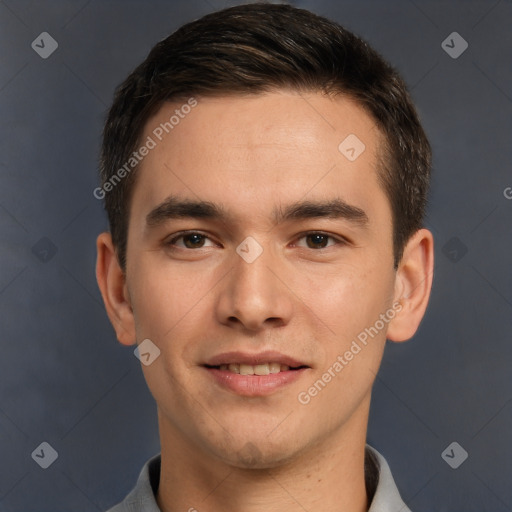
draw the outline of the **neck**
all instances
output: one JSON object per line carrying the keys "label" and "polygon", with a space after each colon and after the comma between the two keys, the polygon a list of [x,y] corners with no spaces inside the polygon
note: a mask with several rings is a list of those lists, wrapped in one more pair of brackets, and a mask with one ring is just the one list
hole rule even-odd
{"label": "neck", "polygon": [[289,462],[266,469],[252,469],[236,467],[221,460],[192,442],[170,424],[164,416],[159,413],[159,421],[161,444],[161,471],[157,502],[162,512],[194,511],[201,512],[272,512],[276,511],[299,512],[306,510],[321,510],[325,512],[367,512],[369,505],[366,493],[364,469],[364,461],[368,408],[357,413],[335,433],[330,433]]}

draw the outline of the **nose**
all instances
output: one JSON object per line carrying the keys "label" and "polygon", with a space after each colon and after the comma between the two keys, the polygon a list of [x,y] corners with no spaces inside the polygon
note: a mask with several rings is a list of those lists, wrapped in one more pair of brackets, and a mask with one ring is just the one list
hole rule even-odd
{"label": "nose", "polygon": [[263,251],[252,261],[235,253],[232,259],[232,270],[222,282],[222,289],[217,302],[217,316],[220,323],[243,330],[256,332],[271,327],[282,327],[290,322],[293,308],[293,294],[289,287],[285,263],[267,247],[261,245]]}

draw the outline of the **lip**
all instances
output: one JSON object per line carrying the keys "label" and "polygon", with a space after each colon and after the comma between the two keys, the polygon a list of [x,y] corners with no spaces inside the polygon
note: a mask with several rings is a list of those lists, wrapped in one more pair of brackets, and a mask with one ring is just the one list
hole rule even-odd
{"label": "lip", "polygon": [[204,364],[210,366],[219,366],[222,364],[232,364],[237,363],[242,364],[255,365],[275,362],[295,368],[303,366],[308,366],[306,363],[296,360],[291,357],[275,351],[265,351],[252,354],[246,352],[234,351],[219,354],[211,358]]}
{"label": "lip", "polygon": [[[260,376],[256,375],[242,375],[230,372],[229,370],[221,370],[217,368],[203,366],[203,368],[213,379],[218,385],[239,395],[248,397],[263,396],[267,396],[288,385],[296,381],[304,375],[310,368],[306,367],[294,370],[290,370],[273,374]],[[275,359],[271,361],[277,362]]]}

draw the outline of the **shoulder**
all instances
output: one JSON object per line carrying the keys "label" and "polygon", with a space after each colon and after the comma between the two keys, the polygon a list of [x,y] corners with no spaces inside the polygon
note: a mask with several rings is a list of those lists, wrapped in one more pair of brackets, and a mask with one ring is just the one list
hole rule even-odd
{"label": "shoulder", "polygon": [[123,501],[106,511],[107,512],[161,512],[157,505],[156,498],[160,477],[161,457],[159,453],[148,460],[144,465],[140,473],[135,486],[125,498]]}
{"label": "shoulder", "polygon": [[383,455],[370,445],[366,445],[365,470],[367,489],[373,489],[373,495],[368,512],[395,512],[399,510],[402,512],[412,512],[403,501],[394,480],[389,466]]}

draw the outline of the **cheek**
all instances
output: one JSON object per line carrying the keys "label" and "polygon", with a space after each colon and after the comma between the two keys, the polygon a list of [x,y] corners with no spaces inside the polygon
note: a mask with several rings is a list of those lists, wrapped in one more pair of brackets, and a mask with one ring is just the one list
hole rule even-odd
{"label": "cheek", "polygon": [[191,264],[181,265],[167,261],[159,256],[149,254],[147,258],[141,258],[131,283],[135,292],[136,300],[134,311],[137,340],[150,339],[160,348],[167,370],[177,377],[193,362],[198,343],[204,338],[207,328],[211,323],[215,297],[211,290],[220,277],[210,269],[204,269],[201,273]]}
{"label": "cheek", "polygon": [[385,269],[382,265],[378,266],[375,262],[364,265],[347,267],[338,267],[336,271],[317,275],[316,279],[309,277],[302,296],[306,297],[305,304],[313,310],[320,326],[328,326],[327,335],[322,342],[327,354],[332,358],[334,354],[346,349],[357,336],[367,328],[373,325],[380,315],[389,308],[388,299],[393,290],[393,281],[389,269]]}
{"label": "cheek", "polygon": [[317,298],[310,303],[320,326],[323,322],[329,326],[329,334],[316,337],[319,348],[319,365],[301,396],[303,400],[308,399],[308,410],[313,418],[322,417],[326,425],[337,425],[341,421],[346,421],[370,390],[379,367],[385,344],[385,332],[381,331],[372,338],[365,330],[374,325],[380,314],[386,311],[386,299],[390,282],[384,269],[367,265],[366,270],[362,271],[362,266],[327,276],[320,285],[317,279],[315,288],[310,281],[309,296]]}
{"label": "cheek", "polygon": [[136,326],[138,333],[145,337],[153,337],[157,340],[164,340],[171,335],[174,329],[193,307],[198,300],[195,296],[201,291],[195,282],[186,279],[188,278],[179,268],[169,269],[150,261],[145,262],[143,258],[139,261],[136,271],[132,275],[130,285],[133,291],[134,301],[133,306]]}

